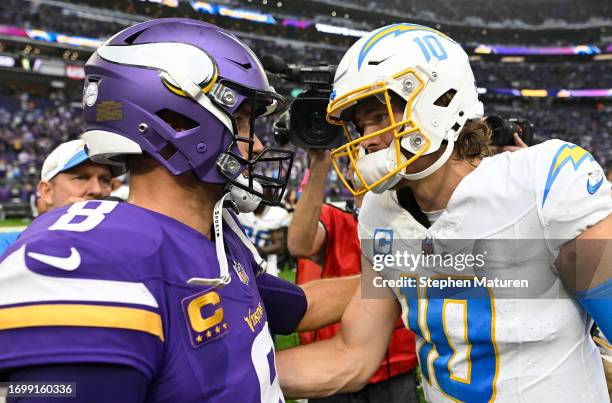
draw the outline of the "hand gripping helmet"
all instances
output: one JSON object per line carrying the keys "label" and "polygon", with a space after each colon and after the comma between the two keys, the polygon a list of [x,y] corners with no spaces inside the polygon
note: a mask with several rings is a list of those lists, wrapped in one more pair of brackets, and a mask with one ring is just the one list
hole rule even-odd
{"label": "hand gripping helmet", "polygon": [[[288,150],[266,149],[258,155],[253,154],[254,134],[254,118],[283,111],[284,101],[269,84],[261,64],[251,50],[234,36],[213,25],[191,19],[157,19],[134,25],[116,34],[97,49],[85,66],[86,78],[83,102],[87,130],[83,137],[87,144],[89,156],[95,161],[123,166],[126,154],[140,154],[145,152],[154,158],[175,176],[192,170],[202,182],[214,184],[230,183],[262,198],[272,204],[279,202],[286,186],[293,155]],[[248,137],[238,135],[236,123],[232,115],[247,102],[251,107],[251,129]],[[247,143],[248,156],[241,155],[237,145],[241,141]],[[263,193],[261,187],[272,191]]]}
{"label": "hand gripping helmet", "polygon": [[[445,163],[452,153],[454,143],[467,120],[483,116],[483,106],[479,101],[474,78],[467,55],[460,45],[445,35],[428,27],[405,23],[401,23],[380,28],[361,38],[347,52],[339,64],[327,113],[328,122],[343,126],[349,142],[332,152],[332,160],[335,168],[347,188],[356,196],[371,190],[378,193],[390,188],[403,178],[413,180],[422,178],[432,173]],[[351,130],[352,111],[355,104],[374,96],[386,106],[389,125],[385,128],[363,136]],[[419,157],[439,150],[443,142],[448,142],[445,151],[433,164],[418,173],[406,174],[405,169]],[[366,154],[360,143],[375,136],[380,136],[389,132],[393,132],[393,140],[386,149]],[[339,160],[348,158],[354,170],[353,186],[342,176]],[[393,115],[391,97],[400,97],[405,103],[402,121],[396,121]],[[402,149],[408,152],[409,159],[402,153]]]}

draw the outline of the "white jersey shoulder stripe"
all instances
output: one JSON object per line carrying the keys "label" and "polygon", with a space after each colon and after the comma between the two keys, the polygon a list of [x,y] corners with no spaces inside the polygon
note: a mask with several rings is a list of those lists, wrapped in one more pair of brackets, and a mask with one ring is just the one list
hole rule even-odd
{"label": "white jersey shoulder stripe", "polygon": [[33,272],[28,269],[25,262],[25,245],[5,258],[0,265],[0,306],[16,304],[55,301],[80,301],[133,304],[158,308],[158,304],[155,298],[143,283],[92,279],[62,278],[41,275]]}

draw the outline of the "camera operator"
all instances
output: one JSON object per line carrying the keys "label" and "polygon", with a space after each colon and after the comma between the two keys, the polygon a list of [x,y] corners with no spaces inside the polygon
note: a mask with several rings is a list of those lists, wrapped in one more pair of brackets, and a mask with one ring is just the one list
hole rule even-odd
{"label": "camera operator", "polygon": [[[329,150],[310,150],[310,176],[296,207],[294,215],[288,231],[288,249],[293,256],[301,258],[298,264],[298,279],[303,275],[299,272],[309,263],[307,258],[321,265],[322,270],[310,279],[347,276],[360,274],[360,257],[361,253],[357,231],[357,218],[354,212],[345,211],[323,202],[326,179],[331,165]],[[358,392],[336,395],[321,399],[310,399],[311,402],[347,402],[356,399],[366,402],[418,402],[415,374],[416,361],[414,335],[403,327],[402,321],[398,319],[386,356],[379,368],[365,388]],[[339,331],[340,325],[334,324],[316,331],[313,337],[301,336],[302,344],[309,342],[331,338]],[[355,203],[359,207],[362,198],[356,198]]]}

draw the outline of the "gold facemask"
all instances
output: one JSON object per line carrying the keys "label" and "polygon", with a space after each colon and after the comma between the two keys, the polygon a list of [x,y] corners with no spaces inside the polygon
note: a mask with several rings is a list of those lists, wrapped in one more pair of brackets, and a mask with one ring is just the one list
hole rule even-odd
{"label": "gold facemask", "polygon": [[[353,90],[331,101],[327,109],[327,121],[331,124],[343,126],[343,130],[348,142],[342,146],[332,151],[331,155],[333,167],[344,185],[354,196],[359,196],[375,188],[402,171],[427,151],[431,143],[430,138],[422,131],[420,126],[410,117],[414,101],[423,89],[425,82],[413,67],[392,75],[389,81],[380,81]],[[393,133],[393,141],[389,146],[394,145],[395,155],[394,154],[395,165],[388,173],[370,183],[367,182],[356,163],[360,159],[359,147],[362,142],[377,136],[380,136],[390,131]],[[376,96],[383,101],[387,110],[390,125],[373,133],[363,136],[353,136],[347,122],[339,118],[341,112],[372,96]],[[391,102],[390,87],[389,83],[391,80],[402,83],[411,83],[410,94],[403,114],[404,120],[396,122]],[[400,142],[404,136],[412,135],[419,133],[426,143],[420,144],[418,152],[408,159],[402,158]],[[340,166],[340,159],[348,157],[351,166],[358,180],[357,186],[351,186],[352,178],[346,178]]]}

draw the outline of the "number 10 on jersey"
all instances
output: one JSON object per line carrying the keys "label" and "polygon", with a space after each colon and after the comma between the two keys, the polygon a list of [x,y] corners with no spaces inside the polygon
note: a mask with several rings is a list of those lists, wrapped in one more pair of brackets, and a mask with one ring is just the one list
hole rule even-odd
{"label": "number 10 on jersey", "polygon": [[407,311],[405,321],[413,332],[420,338],[416,346],[423,377],[429,383],[436,386],[445,395],[453,400],[463,402],[491,402],[495,396],[495,384],[499,365],[495,340],[495,315],[494,302],[490,290],[485,287],[473,287],[419,288],[418,277],[414,287],[407,286],[400,289]]}

